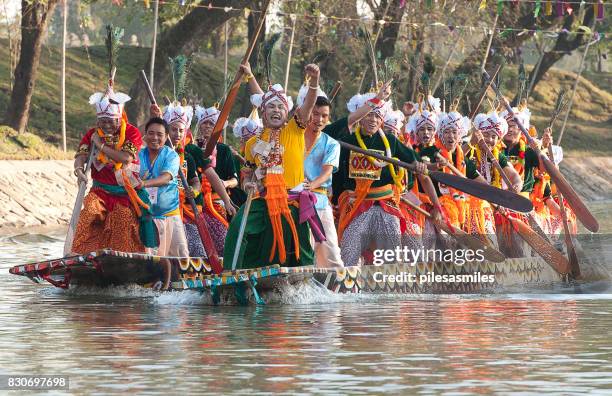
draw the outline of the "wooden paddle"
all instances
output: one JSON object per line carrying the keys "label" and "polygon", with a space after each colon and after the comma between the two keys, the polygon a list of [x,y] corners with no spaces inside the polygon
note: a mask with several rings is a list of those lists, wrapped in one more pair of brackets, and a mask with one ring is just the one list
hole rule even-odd
{"label": "wooden paddle", "polygon": [[[72,246],[74,239],[74,234],[80,215],[82,208],[84,198],[88,185],[88,181],[82,181],[79,185],[78,191],[73,209],[71,218],[65,241],[63,252],[64,256],[66,256],[72,252]],[[85,175],[89,171],[96,154],[95,146],[93,144],[87,162],[84,170]]]}
{"label": "wooden paddle", "polygon": [[[578,259],[570,231],[568,223],[567,214],[564,202],[563,196],[560,192],[558,195],[559,199],[559,203],[562,219],[564,231],[564,238],[567,248],[567,252],[569,260],[571,270],[571,274],[574,279],[578,279],[581,275],[580,267]],[[548,152],[551,159],[554,163],[554,155],[552,149],[552,144],[548,146]]]}
{"label": "wooden paddle", "polygon": [[[502,262],[507,258],[503,254],[494,248],[486,244],[479,238],[466,232],[459,228],[451,224],[441,221],[434,224],[439,228],[443,230],[461,245],[475,251],[482,250],[484,256],[488,261],[497,262]],[[401,200],[409,206],[426,217],[431,219],[432,218],[431,214],[412,202],[401,196]]]}
{"label": "wooden paddle", "polygon": [[[481,149],[485,154],[489,158],[491,158],[493,166],[496,168],[504,182],[507,186],[511,186],[512,183],[507,175],[506,175],[497,158],[494,157],[490,149],[483,139],[479,139],[477,143]],[[526,213],[526,216],[529,222],[529,225],[544,239],[550,243],[550,240],[546,234],[541,228],[534,217],[533,213]]]}
{"label": "wooden paddle", "polygon": [[[564,240],[567,247],[567,253],[572,271],[572,275],[574,279],[578,279],[581,275],[580,266],[570,230],[569,228],[566,209],[564,203],[563,195],[558,192],[560,210],[564,229]],[[547,127],[552,128],[556,119],[565,107],[566,103],[564,100],[565,91],[561,91],[558,98],[557,102],[549,123]],[[552,162],[555,163],[554,154],[552,148],[552,142],[548,147],[548,155]]]}
{"label": "wooden paddle", "polygon": [[[188,201],[193,211],[197,229],[202,243],[206,250],[211,267],[215,274],[220,274],[223,270],[223,266],[221,263],[209,230],[204,220],[200,215],[195,200],[191,197],[187,197]],[[140,70],[140,75],[149,97],[151,104],[157,104],[144,70]],[[190,187],[182,170],[183,169],[179,169],[179,176],[184,189],[186,192]],[[174,150],[174,148],[170,138],[166,139],[166,144]]]}
{"label": "wooden paddle", "polygon": [[[242,76],[242,72],[239,68],[235,75],[234,81],[233,82],[221,109],[220,114],[215,125],[211,136],[208,140],[204,150],[204,157],[208,157],[212,154],[221,134],[237,96]],[[263,6],[259,22],[255,32],[252,37],[246,52],[240,64],[242,65],[246,63],[250,57],[253,51],[265,21],[267,13],[271,0],[266,0]]]}
{"label": "wooden paddle", "polygon": [[[479,146],[486,154],[491,159],[494,166],[500,174],[507,186],[512,184],[500,165],[498,160],[494,156],[486,144],[482,139],[479,139],[477,143]],[[489,88],[503,65],[500,64],[496,69],[491,79],[485,83],[485,87],[476,106],[472,111],[470,115],[471,122],[473,122],[483,101],[487,94]],[[536,221],[531,213],[527,213],[527,217],[531,227],[543,238],[549,241],[547,236]]]}
{"label": "wooden paddle", "polygon": [[500,63],[496,69],[491,79],[490,80],[485,82],[485,88],[481,94],[478,101],[476,105],[472,110],[469,117],[472,122],[477,114],[480,107],[483,101],[486,96],[491,83],[495,78],[501,69],[502,65]]}
{"label": "wooden paddle", "polygon": [[[498,212],[503,215],[504,215],[513,226],[513,228],[522,239],[535,251],[556,271],[561,274],[567,274],[571,272],[570,264],[566,258],[550,244],[547,240],[543,238],[526,224],[520,220],[507,215],[503,212]],[[446,165],[458,176],[463,174],[451,164]],[[492,206],[496,209],[499,209],[494,205]]]}
{"label": "wooden paddle", "polygon": [[[550,159],[537,148],[534,150],[552,180],[556,185],[559,192],[563,194],[574,211],[577,217],[588,230],[596,233],[599,229],[599,224],[582,200]],[[494,82],[490,78],[485,70],[483,74],[487,80],[491,80],[490,85],[500,98],[506,109],[513,117],[530,146],[536,146],[534,141],[520,121],[518,120],[511,107]]]}
{"label": "wooden paddle", "polygon": [[[512,192],[504,190],[479,182],[455,175],[437,171],[429,171],[428,174],[430,178],[438,182],[452,187],[468,194],[519,212],[528,212],[534,209],[532,202],[528,199]],[[416,164],[409,164],[405,162],[385,156],[381,154],[355,146],[340,140],[338,142],[343,148],[393,164],[407,169],[414,172],[416,168]]]}
{"label": "wooden paddle", "polygon": [[233,272],[236,268],[239,254],[243,239],[244,234],[246,227],[248,216],[253,198],[255,192],[251,189],[248,194],[241,220],[238,237],[237,236],[237,241],[232,261],[231,268]]}

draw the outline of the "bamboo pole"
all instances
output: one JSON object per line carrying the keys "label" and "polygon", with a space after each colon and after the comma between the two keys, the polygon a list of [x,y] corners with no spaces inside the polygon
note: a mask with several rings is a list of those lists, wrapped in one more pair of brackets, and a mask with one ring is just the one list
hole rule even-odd
{"label": "bamboo pole", "polygon": [[482,72],[483,71],[485,70],[486,62],[487,62],[491,47],[493,38],[495,34],[495,30],[497,25],[499,15],[496,13],[491,32],[487,46],[486,51],[484,55],[483,60],[481,67]]}
{"label": "bamboo pole", "polygon": [[537,39],[537,35],[535,38],[536,47],[538,50],[540,56],[539,57],[538,61],[535,66],[532,73],[533,74],[529,85],[527,90],[526,97],[528,99],[533,88],[534,82],[535,84],[535,79],[538,73],[545,54],[545,44],[544,42],[540,43]]}
{"label": "bamboo pole", "polygon": [[159,2],[159,0],[155,0],[154,7],[154,20],[153,37],[151,57],[150,66],[149,80],[152,88],[154,85],[154,70],[155,66],[156,46],[156,42],[158,26]]}
{"label": "bamboo pole", "polygon": [[441,82],[444,76],[444,74],[446,70],[449,65],[452,58],[460,44],[457,42],[463,39],[463,33],[461,33],[459,39],[458,41],[453,43],[451,51],[444,65],[442,70],[439,75],[435,84],[432,90],[432,94],[435,93]]}
{"label": "bamboo pole", "polygon": [[288,52],[287,62],[285,72],[284,88],[286,93],[288,91],[288,87],[290,68],[291,63],[293,46],[294,42],[294,35],[296,26],[297,18],[295,15],[291,15],[292,23],[292,24],[289,47]]}
{"label": "bamboo pole", "polygon": [[[586,45],[581,61],[579,65],[575,81],[573,86],[572,91],[569,102],[561,129],[559,135],[557,142],[557,145],[560,145],[564,132],[566,125],[573,103],[574,98],[581,75],[583,71],[584,62],[586,58],[590,46],[598,40],[590,40],[590,38]],[[596,20],[594,16],[593,22],[591,26],[591,32],[594,28]]]}
{"label": "bamboo pole", "polygon": [[[383,28],[383,24],[379,23],[377,31],[373,41],[374,48],[375,48],[379,37]],[[367,67],[361,78],[359,86],[358,93],[362,92],[363,83],[365,82],[365,78],[367,73]],[[387,4],[383,13],[381,20],[385,20],[391,4],[391,0],[388,0]],[[373,74],[375,74],[377,70],[372,70]]]}
{"label": "bamboo pole", "polygon": [[66,152],[67,150],[66,121],[66,48],[67,30],[68,8],[68,0],[63,0],[63,22],[62,45],[62,52],[61,56],[62,60],[61,65],[61,117],[62,139],[62,143],[63,151]]}

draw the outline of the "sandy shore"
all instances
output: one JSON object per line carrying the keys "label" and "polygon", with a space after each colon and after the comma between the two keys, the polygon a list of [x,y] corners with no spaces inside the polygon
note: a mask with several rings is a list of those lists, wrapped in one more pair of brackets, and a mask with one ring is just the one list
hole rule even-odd
{"label": "sandy shore", "polygon": [[65,224],[69,222],[77,190],[76,179],[72,174],[73,161],[69,160],[42,160],[40,161],[0,161],[0,228],[12,228],[40,226],[55,226]]}
{"label": "sandy shore", "polygon": [[[64,161],[0,161],[0,233],[12,233],[16,230],[26,227],[54,227],[68,224],[71,215],[77,190],[76,179],[72,173],[73,160]],[[612,157],[595,157],[586,159],[580,158],[567,158],[563,161],[561,169],[578,193],[588,201],[612,200]]]}

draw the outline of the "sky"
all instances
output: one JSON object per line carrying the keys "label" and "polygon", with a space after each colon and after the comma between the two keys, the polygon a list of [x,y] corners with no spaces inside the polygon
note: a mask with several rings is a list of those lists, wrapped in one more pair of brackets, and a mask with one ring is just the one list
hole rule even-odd
{"label": "sky", "polygon": [[21,6],[21,0],[0,0],[0,15],[2,15],[3,22],[6,22],[6,18],[7,14],[11,20],[20,10]]}

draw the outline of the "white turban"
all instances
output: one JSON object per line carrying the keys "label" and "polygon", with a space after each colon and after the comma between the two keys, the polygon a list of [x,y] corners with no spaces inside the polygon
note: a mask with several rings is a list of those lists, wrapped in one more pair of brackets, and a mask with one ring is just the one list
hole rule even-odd
{"label": "white turban", "polygon": [[177,122],[182,124],[185,128],[189,128],[191,124],[193,117],[193,108],[190,106],[182,106],[180,103],[176,102],[171,104],[166,107],[163,114],[163,118],[169,125]]}
{"label": "white turban", "polygon": [[284,104],[287,109],[287,111],[291,111],[293,107],[293,102],[291,97],[286,95],[286,94],[281,84],[275,84],[270,87],[269,91],[262,94],[253,94],[250,99],[252,104],[258,108],[262,109],[265,108],[266,104],[278,101]]}
{"label": "white turban", "polygon": [[429,125],[435,129],[437,128],[438,120],[436,113],[425,110],[421,111],[423,112],[417,112],[410,117],[408,122],[406,128],[409,132],[414,133],[420,128],[424,126]]}
{"label": "white turban", "polygon": [[195,109],[195,115],[197,122],[197,126],[206,121],[210,121],[215,125],[221,112],[215,107],[204,108],[204,107],[198,105]]}
{"label": "white turban", "polygon": [[[352,97],[347,104],[348,111],[352,113],[365,104],[376,97],[376,93],[367,93],[365,94],[357,94]],[[387,112],[391,111],[391,105],[390,101],[380,101],[380,103],[374,107],[373,107],[371,111],[384,120],[386,116]]]}
{"label": "white turban", "polygon": [[[514,114],[518,120],[523,126],[528,131],[530,127],[530,118],[531,114],[530,110],[526,107],[520,109],[516,108],[512,108]],[[501,114],[505,119],[508,123],[513,120],[513,116],[505,109]]]}
{"label": "white turban", "polygon": [[446,129],[452,128],[456,128],[458,131],[460,139],[461,138],[467,135],[470,127],[470,121],[468,117],[463,116],[457,112],[453,111],[448,113],[441,113],[438,121],[438,125],[437,132],[439,137]]}
{"label": "white turban", "polygon": [[496,112],[491,113],[487,114],[482,113],[477,115],[474,120],[474,127],[481,131],[493,131],[497,134],[500,139],[507,133],[508,129],[508,125],[505,119],[501,115]]}
{"label": "white turban", "polygon": [[109,87],[109,92],[106,94],[98,92],[90,96],[89,103],[95,106],[97,118],[110,118],[117,119],[121,118],[124,106],[124,104],[131,99],[128,95],[119,92],[115,93]]}
{"label": "white turban", "polygon": [[384,122],[384,126],[388,127],[394,131],[394,133],[399,134],[403,126],[403,122],[405,121],[405,117],[402,111],[398,110],[394,110],[387,112]]}
{"label": "white turban", "polygon": [[254,136],[263,129],[263,125],[259,119],[248,118],[246,117],[241,117],[234,122],[233,131],[235,137],[239,138],[244,141],[249,139]]}
{"label": "white turban", "polygon": [[[297,96],[296,101],[297,107],[301,107],[303,104],[305,98],[309,90],[309,88],[307,85],[303,84],[300,89]],[[321,96],[327,98],[327,96],[325,92],[319,87],[317,89],[317,97]]]}

